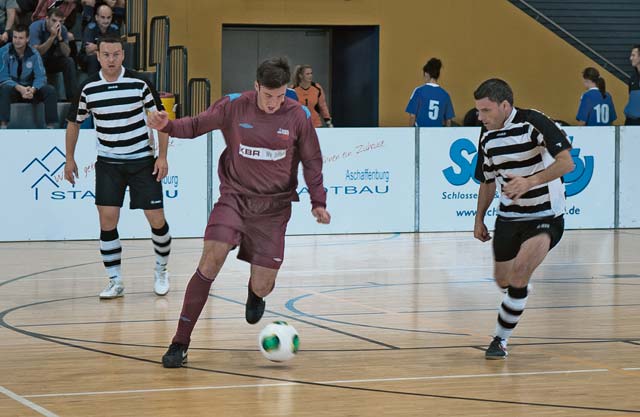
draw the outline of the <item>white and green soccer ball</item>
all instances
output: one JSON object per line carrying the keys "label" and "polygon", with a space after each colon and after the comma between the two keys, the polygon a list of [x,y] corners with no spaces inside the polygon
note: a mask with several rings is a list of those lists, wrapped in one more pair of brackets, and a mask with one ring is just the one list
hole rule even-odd
{"label": "white and green soccer ball", "polygon": [[294,327],[283,321],[276,321],[267,325],[260,333],[258,339],[260,351],[268,359],[275,362],[282,362],[292,359],[298,351],[300,343],[298,333]]}

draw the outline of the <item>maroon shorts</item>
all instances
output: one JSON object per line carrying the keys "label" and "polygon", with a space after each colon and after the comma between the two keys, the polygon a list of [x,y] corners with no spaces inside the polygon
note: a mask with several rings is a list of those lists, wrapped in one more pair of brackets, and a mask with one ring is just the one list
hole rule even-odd
{"label": "maroon shorts", "polygon": [[284,243],[286,228],[291,215],[291,202],[287,201],[251,198],[235,194],[223,194],[213,208],[205,232],[204,240],[214,240],[240,247],[237,258],[252,264],[272,269],[279,269],[282,263],[284,254]]}

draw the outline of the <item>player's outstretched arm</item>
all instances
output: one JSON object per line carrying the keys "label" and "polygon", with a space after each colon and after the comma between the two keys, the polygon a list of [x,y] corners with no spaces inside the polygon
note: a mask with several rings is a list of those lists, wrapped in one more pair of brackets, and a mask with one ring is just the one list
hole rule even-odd
{"label": "player's outstretched arm", "polygon": [[72,184],[75,184],[75,178],[78,178],[78,169],[75,161],[74,156],[79,134],[79,124],[72,122],[68,122],[66,130],[65,145],[65,149],[66,161],[64,171],[64,178]]}
{"label": "player's outstretched arm", "polygon": [[317,207],[312,210],[313,217],[314,216],[315,217],[317,222],[323,224],[329,224],[331,220],[331,216],[329,212],[323,207]]}

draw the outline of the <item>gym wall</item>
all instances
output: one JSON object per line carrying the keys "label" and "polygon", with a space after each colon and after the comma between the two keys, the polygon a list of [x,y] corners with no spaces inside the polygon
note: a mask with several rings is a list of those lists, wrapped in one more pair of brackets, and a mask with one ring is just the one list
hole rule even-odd
{"label": "gym wall", "polygon": [[515,91],[516,106],[539,108],[551,117],[573,123],[583,89],[581,71],[588,66],[594,66],[601,72],[613,97],[620,123],[624,118],[622,112],[628,96],[626,85],[505,0],[460,0],[438,1],[412,0],[395,1],[381,0],[326,0],[313,2],[300,0],[154,0],[149,2],[149,16],[168,15],[171,19],[171,44],[188,46],[189,54],[189,77],[208,77],[212,83],[212,92],[214,100],[221,92],[222,24],[286,25],[380,25],[380,81],[379,114],[380,126],[403,126],[409,122],[404,110],[412,90],[423,82],[421,68],[429,57],[438,56],[444,63],[440,84],[451,94],[456,112],[456,121],[461,123],[465,112],[473,106],[472,92],[482,80],[493,77],[505,78]]}

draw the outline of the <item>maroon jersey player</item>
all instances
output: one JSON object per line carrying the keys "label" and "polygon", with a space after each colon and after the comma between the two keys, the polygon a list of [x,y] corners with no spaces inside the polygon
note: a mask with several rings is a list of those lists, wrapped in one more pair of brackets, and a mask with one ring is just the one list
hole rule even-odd
{"label": "maroon jersey player", "polygon": [[163,366],[171,368],[182,366],[186,361],[191,334],[198,318],[207,300],[210,288],[231,249],[239,245],[238,258],[251,263],[251,269],[245,313],[246,322],[256,324],[265,312],[265,298],[274,288],[276,276],[284,257],[284,238],[287,224],[290,218],[292,201],[298,201],[297,186],[298,165],[301,161],[304,177],[310,192],[313,215],[319,223],[329,224],[331,215],[326,211],[326,194],[323,184],[321,151],[308,109],[285,96],[290,70],[285,59],[275,58],[263,62],[258,68],[254,91],[228,95],[197,116],[169,121],[166,112],[154,112],[149,115],[149,126],[179,138],[193,138],[216,129],[222,130],[227,147],[219,159],[220,196],[211,213],[205,232],[204,250],[197,269],[187,287],[176,334],[163,358]]}

